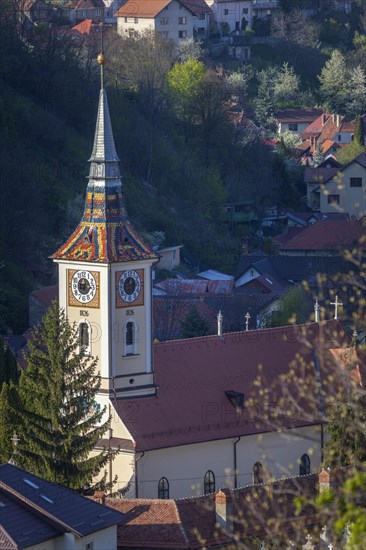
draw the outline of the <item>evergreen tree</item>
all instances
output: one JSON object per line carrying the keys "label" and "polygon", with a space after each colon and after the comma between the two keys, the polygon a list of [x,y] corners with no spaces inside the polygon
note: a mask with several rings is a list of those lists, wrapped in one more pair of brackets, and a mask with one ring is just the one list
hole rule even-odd
{"label": "evergreen tree", "polygon": [[92,477],[98,473],[114,455],[107,451],[103,451],[97,455],[89,456],[98,441],[109,427],[110,421],[102,423],[102,418],[106,409],[98,409],[94,399],[100,387],[100,377],[95,374],[97,360],[86,356],[79,348],[79,342],[76,328],[70,326],[64,312],[54,303],[45,316],[42,324],[34,331],[27,356],[27,368],[21,375],[19,386],[21,424],[20,437],[15,460],[18,465],[53,482],[59,483],[73,490],[82,491],[92,483]]}
{"label": "evergreen tree", "polygon": [[267,125],[273,125],[274,121],[275,102],[274,89],[277,77],[277,71],[274,67],[270,67],[259,72],[258,77],[259,82],[258,93],[255,108],[255,115],[258,122]]}
{"label": "evergreen tree", "polygon": [[16,385],[18,383],[19,375],[16,358],[15,357],[11,351],[9,346],[7,346],[4,356],[5,358],[5,368],[6,382],[8,383],[12,382]]}
{"label": "evergreen tree", "polygon": [[187,315],[185,319],[181,322],[182,336],[184,338],[189,338],[194,337],[203,336],[207,335],[209,331],[209,327],[208,323],[199,313],[196,307],[193,307]]}
{"label": "evergreen tree", "polygon": [[358,113],[362,113],[365,112],[366,106],[366,75],[364,71],[361,66],[357,66],[351,70],[349,77],[348,87],[349,95],[349,99],[346,104],[347,113],[350,115],[354,115]]}
{"label": "evergreen tree", "polygon": [[0,338],[0,391],[3,384],[6,380],[6,372],[5,355],[5,351],[3,345],[3,341],[1,337]]}
{"label": "evergreen tree", "polygon": [[360,115],[361,114],[357,114],[355,118],[354,137],[354,142],[362,146],[364,145],[364,138],[365,140],[363,121]]}
{"label": "evergreen tree", "polygon": [[13,442],[12,440],[14,433],[17,429],[17,417],[14,410],[16,410],[14,396],[15,389],[4,382],[0,394],[0,463],[8,462],[11,457],[13,452]]}
{"label": "evergreen tree", "polygon": [[295,74],[294,69],[287,64],[289,63],[284,63],[278,75],[274,85],[274,91],[275,101],[278,106],[282,105],[286,106],[293,101],[297,101],[296,100],[299,94],[300,80],[297,74]]}

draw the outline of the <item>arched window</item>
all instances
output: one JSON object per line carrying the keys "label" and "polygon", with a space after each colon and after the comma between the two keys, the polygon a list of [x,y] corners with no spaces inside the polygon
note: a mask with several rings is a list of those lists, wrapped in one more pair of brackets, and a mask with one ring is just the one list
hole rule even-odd
{"label": "arched window", "polygon": [[310,474],[310,459],[308,455],[307,454],[303,454],[300,460],[300,464],[299,471],[300,475],[305,475]]}
{"label": "arched window", "polygon": [[214,473],[210,470],[208,470],[205,475],[204,478],[204,494],[213,493],[215,492],[215,478]]}
{"label": "arched window", "polygon": [[84,321],[79,324],[79,347],[81,352],[82,350],[84,354],[89,355],[91,352],[91,342],[90,325],[85,321]]}
{"label": "arched window", "polygon": [[125,326],[124,343],[124,355],[133,355],[137,354],[137,324],[132,321],[128,321]]}
{"label": "arched window", "polygon": [[158,498],[161,499],[169,499],[169,484],[168,480],[164,477],[163,477],[159,480],[158,487]]}
{"label": "arched window", "polygon": [[253,467],[253,483],[256,484],[263,483],[264,481],[264,475],[263,466],[260,462],[256,462]]}

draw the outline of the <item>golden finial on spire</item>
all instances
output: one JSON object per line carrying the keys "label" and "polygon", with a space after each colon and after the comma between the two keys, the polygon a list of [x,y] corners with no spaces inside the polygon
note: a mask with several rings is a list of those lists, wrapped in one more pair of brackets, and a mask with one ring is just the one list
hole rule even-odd
{"label": "golden finial on spire", "polygon": [[101,87],[103,90],[104,86],[104,79],[103,70],[106,60],[106,59],[103,52],[103,22],[100,23],[101,35],[101,51],[97,57],[97,61],[101,68]]}

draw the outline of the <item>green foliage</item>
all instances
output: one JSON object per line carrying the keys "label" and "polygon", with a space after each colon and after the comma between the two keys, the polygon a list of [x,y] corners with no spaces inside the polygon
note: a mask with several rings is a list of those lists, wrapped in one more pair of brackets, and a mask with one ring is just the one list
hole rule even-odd
{"label": "green foliage", "polygon": [[26,357],[28,367],[23,372],[19,383],[20,421],[20,442],[17,447],[16,464],[53,482],[61,484],[73,490],[83,491],[90,486],[93,477],[105,466],[112,456],[109,451],[103,451],[97,455],[89,456],[98,441],[109,427],[110,421],[102,422],[105,410],[96,407],[95,397],[100,387],[100,378],[95,372],[97,360],[87,356],[80,350],[77,330],[69,325],[64,312],[54,303],[45,316],[41,325],[36,328],[29,344],[29,351]]}
{"label": "green foliage", "polygon": [[191,120],[194,115],[192,111],[195,107],[199,92],[201,83],[206,71],[205,67],[203,63],[194,58],[189,58],[186,62],[180,63],[176,63],[169,72],[167,77],[169,89],[170,89],[174,99],[174,103],[177,109],[179,114],[182,118]]}
{"label": "green foliage", "polygon": [[298,98],[300,86],[300,81],[299,76],[295,74],[293,66],[291,67],[285,62],[278,73],[276,80],[274,84],[274,95],[275,101],[278,106],[287,106]]}
{"label": "green foliage", "polygon": [[11,457],[13,452],[13,444],[12,439],[17,428],[17,418],[15,412],[15,399],[16,391],[14,386],[3,383],[0,395],[0,463],[8,462]]}
{"label": "green foliage", "polygon": [[346,546],[346,550],[364,550],[365,546],[366,530],[366,503],[365,499],[366,487],[366,471],[359,471],[349,478],[344,484],[338,506],[338,519],[334,524],[340,538],[345,529],[349,529],[349,539]]}
{"label": "green foliage", "polygon": [[189,338],[208,335],[209,330],[209,325],[207,321],[200,315],[196,307],[193,307],[182,322],[181,325],[181,333],[183,338]]}
{"label": "green foliage", "polygon": [[354,135],[354,143],[363,146],[365,141],[364,130],[363,122],[361,117],[358,113],[355,118]]}
{"label": "green foliage", "polygon": [[320,86],[320,90],[323,98],[329,111],[335,113],[340,113],[345,111],[345,103],[349,93],[348,84],[348,72],[345,59],[342,53],[338,50],[333,50],[330,59],[325,64],[319,76]]}
{"label": "green foliage", "polygon": [[305,290],[302,286],[298,286],[289,290],[282,299],[280,307],[277,311],[273,311],[271,317],[266,325],[271,327],[284,326],[295,323],[303,323],[309,318],[309,298]]}
{"label": "green foliage", "polygon": [[365,147],[361,145],[354,139],[354,142],[339,149],[340,150],[336,153],[336,157],[339,162],[344,165],[348,164],[364,151],[365,153]]}
{"label": "green foliage", "polygon": [[3,343],[0,336],[0,389],[4,383],[12,383],[17,384],[19,376],[17,364],[16,360],[10,349],[9,345],[4,350]]}

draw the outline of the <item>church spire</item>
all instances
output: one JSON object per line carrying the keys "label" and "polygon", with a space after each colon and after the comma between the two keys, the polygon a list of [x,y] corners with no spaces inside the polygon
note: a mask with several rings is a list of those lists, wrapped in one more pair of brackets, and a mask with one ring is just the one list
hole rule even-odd
{"label": "church spire", "polygon": [[119,262],[139,260],[150,258],[156,260],[156,255],[135,230],[128,217],[119,167],[119,160],[116,151],[109,111],[107,96],[104,86],[104,72],[105,58],[102,50],[97,59],[101,69],[101,84],[95,133],[92,154],[89,160],[90,166],[84,213],[81,222],[68,240],[52,257],[56,259],[75,260],[90,262]]}

